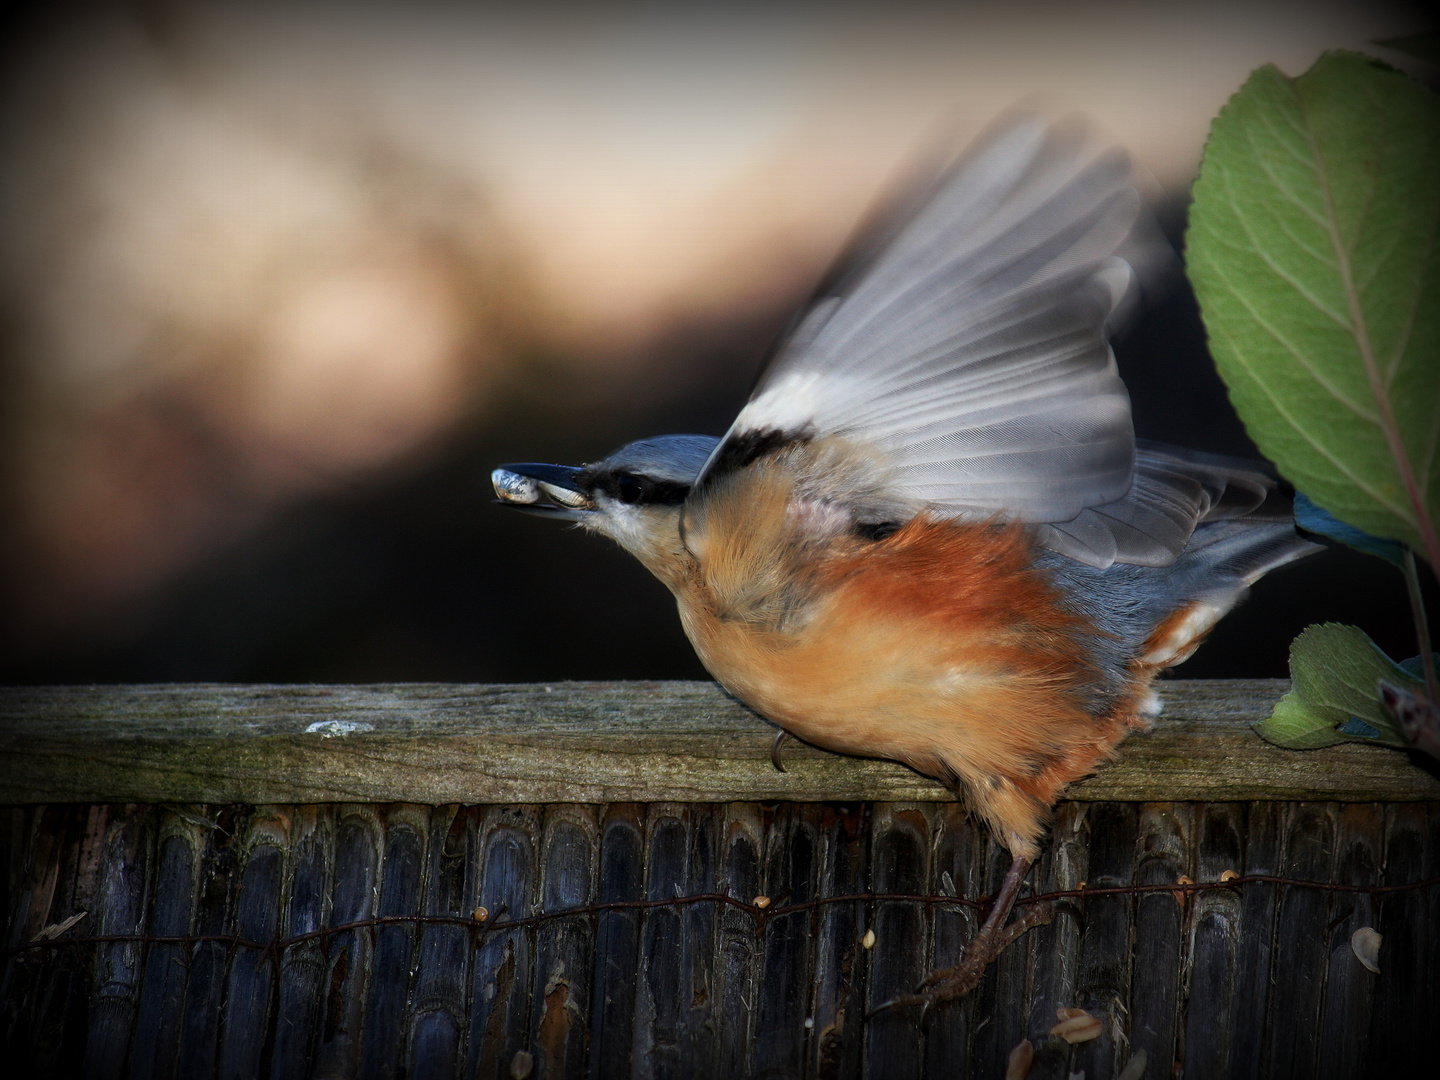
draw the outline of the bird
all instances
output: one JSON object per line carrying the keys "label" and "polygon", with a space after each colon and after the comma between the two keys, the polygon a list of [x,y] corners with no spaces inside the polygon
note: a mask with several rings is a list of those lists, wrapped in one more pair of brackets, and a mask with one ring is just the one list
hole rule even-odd
{"label": "bird", "polygon": [[1186,659],[1262,574],[1319,549],[1295,530],[1290,495],[1262,463],[1138,440],[1110,341],[1167,247],[1149,218],[1129,156],[1094,139],[1088,121],[1018,112],[1003,116],[952,162],[869,229],[791,323],[738,416],[722,436],[683,434],[640,439],[589,465],[503,464],[490,477],[500,503],[578,525],[618,542],[673,592],[683,628],[705,667],[726,690],[788,735],[843,754],[893,759],[945,784],[989,827],[1013,861],[962,961],[881,1007],[930,1006],[968,994],[1000,949],[1048,914],[1037,904],[1006,923],[1062,790],[1110,758],[1126,735],[1147,728],[1160,709],[1153,677]]}

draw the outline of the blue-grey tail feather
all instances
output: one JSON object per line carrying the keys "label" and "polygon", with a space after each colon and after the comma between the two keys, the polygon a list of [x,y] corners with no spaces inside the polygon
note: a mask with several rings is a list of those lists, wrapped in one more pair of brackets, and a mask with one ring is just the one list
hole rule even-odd
{"label": "blue-grey tail feather", "polygon": [[1103,571],[1050,551],[1042,552],[1038,562],[1050,573],[1074,610],[1092,622],[1101,632],[1093,647],[1097,668],[1104,673],[1106,685],[1094,705],[1106,709],[1110,700],[1126,691],[1124,674],[1162,622],[1194,600],[1226,610],[1241,598],[1250,584],[1271,570],[1321,549],[1298,534],[1287,514],[1279,513],[1284,498],[1274,491],[1264,502],[1264,512],[1250,516],[1208,521],[1198,525],[1179,557],[1170,566],[1156,567],[1116,563]]}

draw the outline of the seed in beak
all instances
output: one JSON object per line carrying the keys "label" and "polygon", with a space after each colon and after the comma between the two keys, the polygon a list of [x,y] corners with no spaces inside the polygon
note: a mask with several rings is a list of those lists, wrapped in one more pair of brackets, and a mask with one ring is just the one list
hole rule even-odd
{"label": "seed in beak", "polygon": [[591,500],[585,494],[542,481],[538,481],[538,486],[543,493],[559,505],[569,508],[586,508],[592,505]]}
{"label": "seed in beak", "polygon": [[497,496],[504,502],[529,505],[537,502],[540,498],[538,482],[531,478],[505,469],[494,469],[491,475],[492,483]]}

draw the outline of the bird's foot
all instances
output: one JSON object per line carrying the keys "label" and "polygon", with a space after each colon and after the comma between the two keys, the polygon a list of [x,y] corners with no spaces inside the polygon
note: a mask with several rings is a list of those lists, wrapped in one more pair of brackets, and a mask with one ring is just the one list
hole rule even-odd
{"label": "bird's foot", "polygon": [[988,923],[965,945],[961,962],[954,967],[933,972],[923,980],[914,993],[897,996],[879,1005],[867,1015],[872,1016],[891,1009],[915,1006],[921,1007],[921,1022],[934,1006],[963,998],[979,984],[987,967],[1011,944],[1030,929],[1051,922],[1055,914],[1053,904],[1045,902],[1026,905],[1023,910],[1006,924]]}
{"label": "bird's foot", "polygon": [[1053,906],[1047,902],[1028,905],[1014,920],[1007,920],[1021,885],[1031,865],[1029,857],[1017,856],[1012,863],[982,926],[965,946],[961,963],[952,968],[933,973],[922,982],[915,993],[897,996],[872,1010],[869,1017],[890,1009],[917,1005],[921,1006],[921,1021],[934,1005],[958,999],[969,993],[979,982],[986,968],[1002,950],[1032,927],[1050,922],[1054,916]]}

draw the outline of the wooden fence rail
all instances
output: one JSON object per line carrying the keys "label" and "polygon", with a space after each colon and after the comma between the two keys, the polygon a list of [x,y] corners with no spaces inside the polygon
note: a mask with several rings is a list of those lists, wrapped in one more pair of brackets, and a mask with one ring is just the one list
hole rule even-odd
{"label": "wooden fence rail", "polygon": [[[384,802],[447,803],[784,800],[951,800],[952,792],[898,764],[839,756],[792,742],[784,750],[785,774],[770,765],[772,727],[709,683],[688,683],[559,683],[550,685],[170,686],[0,688],[0,805],[45,802]],[[1153,731],[1123,742],[1117,761],[1070,789],[1066,797],[1088,801],[1310,799],[1409,801],[1440,798],[1440,780],[1396,751],[1353,744],[1296,754],[1264,743],[1250,730],[1288,687],[1284,680],[1162,681],[1164,712]]]}
{"label": "wooden fence rail", "polygon": [[[1037,1047],[1031,1079],[1116,1077],[1145,1057],[1144,1077],[1423,1075],[1433,1057],[1427,1034],[1440,1005],[1440,786],[1404,755],[1365,746],[1295,755],[1265,746],[1249,732],[1283,683],[1165,683],[1168,717],[1064,802],[1032,880],[1033,892],[1082,892],[1000,958],[974,996],[920,1021],[914,1012],[865,1013],[956,958],[978,915],[972,904],[994,890],[1008,858],[947,794],[900,768],[787,747],[785,775],[770,768],[770,728],[703,684],[610,684],[543,687],[128,687],[0,691],[0,866],[6,934],[0,981],[0,1053],[25,1076],[237,1077],[715,1077],[997,1077],[1022,1037]],[[1104,1020],[1102,1037],[1074,1048],[1047,1034],[1060,1007],[1083,1007]],[[1365,925],[1383,934],[1379,976],[1361,967],[1348,942]]]}

